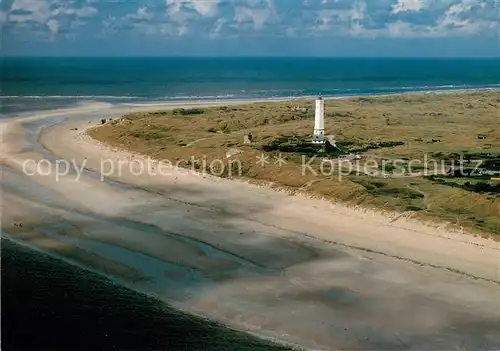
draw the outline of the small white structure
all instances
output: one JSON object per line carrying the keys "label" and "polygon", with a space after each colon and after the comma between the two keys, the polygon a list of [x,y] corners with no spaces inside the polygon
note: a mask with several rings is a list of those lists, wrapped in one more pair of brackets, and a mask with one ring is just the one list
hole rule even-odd
{"label": "small white structure", "polygon": [[323,144],[324,142],[325,135],[324,134],[324,101],[321,96],[315,101],[315,120],[313,136],[312,142],[316,144]]}
{"label": "small white structure", "polygon": [[252,134],[247,134],[245,135],[244,136],[244,144],[247,145],[248,145],[252,144],[252,140],[253,140]]}

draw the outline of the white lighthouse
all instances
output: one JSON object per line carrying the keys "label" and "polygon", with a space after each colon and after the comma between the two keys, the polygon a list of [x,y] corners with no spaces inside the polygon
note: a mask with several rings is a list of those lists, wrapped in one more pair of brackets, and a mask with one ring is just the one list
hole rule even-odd
{"label": "white lighthouse", "polygon": [[318,144],[323,144],[324,142],[324,100],[320,96],[315,102],[315,120],[313,136],[312,142]]}

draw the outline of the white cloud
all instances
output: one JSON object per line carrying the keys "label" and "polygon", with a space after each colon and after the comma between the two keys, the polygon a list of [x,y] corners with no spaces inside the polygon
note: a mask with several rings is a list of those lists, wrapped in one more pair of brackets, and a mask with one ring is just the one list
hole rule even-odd
{"label": "white cloud", "polygon": [[245,7],[238,7],[235,11],[234,19],[238,26],[244,22],[249,21],[252,23],[254,29],[259,30],[263,28],[266,22],[270,17],[272,13],[270,9],[253,9]]}
{"label": "white cloud", "polygon": [[31,32],[39,38],[44,39],[49,38],[53,39],[61,34],[64,36],[74,36],[70,32],[82,27],[87,23],[87,21],[98,14],[98,10],[94,7],[84,4],[78,4],[72,1],[61,2],[56,0],[15,0],[8,11],[6,17],[6,24],[21,31],[25,31]]}
{"label": "white cloud", "polygon": [[212,38],[214,38],[219,37],[223,28],[227,23],[228,22],[227,19],[223,18],[219,18],[214,25],[211,31],[209,36]]}
{"label": "white cloud", "polygon": [[52,34],[57,34],[59,33],[60,25],[58,21],[54,19],[49,19],[46,24]]}
{"label": "white cloud", "polygon": [[153,19],[154,15],[153,13],[149,12],[147,6],[146,6],[136,9],[138,10],[134,13],[126,15],[123,19],[126,21],[131,21],[129,20],[136,21],[150,21]]}
{"label": "white cloud", "polygon": [[203,1],[197,0],[193,0],[190,5],[194,9],[201,15],[204,16],[212,17],[216,15],[218,11],[218,9],[219,1],[213,0]]}
{"label": "white cloud", "polygon": [[354,2],[351,12],[351,20],[361,20],[365,18],[366,16],[366,4],[363,0],[359,0]]}
{"label": "white cloud", "polygon": [[11,7],[9,16],[9,20],[19,22],[30,21],[34,21],[44,23],[50,18],[51,14],[51,5],[48,1],[44,0],[15,0]]}
{"label": "white cloud", "polygon": [[[164,14],[158,14],[153,7],[153,9],[145,5],[132,10],[133,12],[123,14],[122,16],[110,16],[102,21],[102,28],[100,36],[107,36],[126,31],[126,35],[133,33],[141,35],[156,36],[154,35],[169,36],[176,36],[187,31],[181,28],[183,24],[178,24],[173,21],[165,21]],[[178,18],[182,17],[182,12],[180,12]]]}
{"label": "white cloud", "polygon": [[85,6],[80,8],[71,8],[66,6],[64,7],[57,8],[52,11],[52,16],[65,15],[71,16],[73,15],[77,17],[84,18],[89,18],[95,16],[98,12],[98,10],[94,7],[89,6]]}
{"label": "white cloud", "polygon": [[466,25],[470,23],[470,19],[463,19],[459,18],[460,14],[467,11],[471,9],[471,5],[468,5],[463,3],[459,3],[451,6],[444,14],[439,24],[443,27],[448,26],[452,26],[461,27]]}
{"label": "white cloud", "polygon": [[174,16],[178,14],[182,11],[182,7],[183,1],[181,0],[166,0],[167,14],[167,15]]}
{"label": "white cloud", "polygon": [[313,30],[334,32],[338,34],[346,35],[348,34],[355,35],[363,29],[359,22],[363,20],[367,17],[366,10],[366,2],[359,0],[353,1],[350,7],[339,9],[321,9],[316,12],[317,25],[312,27]]}
{"label": "white cloud", "polygon": [[436,37],[481,35],[500,29],[500,20],[492,0],[287,0],[165,0],[161,2],[150,0],[15,0],[7,13],[0,11],[0,23],[24,30],[31,28],[32,32],[58,33],[65,35],[99,26],[107,33],[125,31],[139,35],[178,36],[186,35],[205,38],[244,36],[258,31],[260,35],[309,37],[314,36],[332,37],[336,36],[351,37]]}
{"label": "white cloud", "polygon": [[[490,31],[500,30],[500,18],[493,16],[496,20],[490,20],[477,16],[473,16],[472,10],[476,7],[485,10],[489,3],[476,0],[463,0],[459,2],[452,3],[440,8],[436,22],[428,25],[418,25],[400,21],[392,23],[387,27],[390,36],[403,37],[432,37],[471,36]],[[443,2],[439,3],[442,6],[445,0],[440,0]]]}
{"label": "white cloud", "polygon": [[196,11],[200,15],[204,17],[214,17],[218,12],[218,7],[221,0],[166,0],[167,12],[170,16],[178,14],[182,12],[183,8],[190,9]]}
{"label": "white cloud", "polygon": [[398,0],[398,2],[392,6],[392,13],[396,14],[401,12],[412,11],[419,11],[423,9],[425,7],[424,0]]}
{"label": "white cloud", "polygon": [[182,36],[188,33],[189,32],[189,28],[186,26],[182,26],[178,28],[177,33],[180,36]]}
{"label": "white cloud", "polygon": [[277,11],[273,0],[243,0],[235,6],[233,16],[229,19],[232,23],[230,27],[234,28],[243,32],[250,30],[251,31],[261,31],[267,27],[267,29],[276,27],[276,25],[283,24],[283,17],[287,17],[282,15]]}
{"label": "white cloud", "polygon": [[480,32],[483,27],[488,24],[483,21],[479,19],[474,20],[470,18],[464,18],[460,15],[472,9],[472,5],[467,3],[467,0],[462,3],[458,3],[453,5],[448,8],[444,14],[440,19],[438,24],[436,27],[436,31],[442,33],[446,35],[448,32],[453,31],[455,34],[470,35]]}
{"label": "white cloud", "polygon": [[153,14],[148,12],[148,8],[146,6],[138,9],[136,14],[136,18],[140,20],[144,20],[148,21],[152,19],[153,18]]}
{"label": "white cloud", "polygon": [[[500,29],[500,18],[486,20],[478,16],[474,16],[472,10],[477,8],[484,9],[489,5],[485,0],[439,0],[435,1],[425,0],[400,0],[392,5],[386,16],[378,16],[378,23],[373,20],[373,12],[369,11],[367,4],[374,6],[374,2],[366,1],[356,1],[350,9],[330,12],[335,15],[342,28],[349,26],[347,32],[350,36],[359,37],[380,37],[403,38],[419,37],[423,38],[436,37],[469,36]],[[318,15],[323,24],[327,23],[322,16],[322,12],[318,10]],[[384,7],[379,7],[374,10],[381,11]],[[341,30],[342,36],[346,30]],[[321,25],[317,29],[323,29]],[[329,25],[330,29],[335,27]]]}
{"label": "white cloud", "polygon": [[212,0],[207,4],[200,3],[196,0],[166,0],[166,16],[168,21],[172,23],[168,30],[163,27],[162,33],[166,33],[169,35],[175,35],[182,36],[190,32],[188,25],[192,24],[195,26],[197,21],[205,17],[211,17],[216,8]]}

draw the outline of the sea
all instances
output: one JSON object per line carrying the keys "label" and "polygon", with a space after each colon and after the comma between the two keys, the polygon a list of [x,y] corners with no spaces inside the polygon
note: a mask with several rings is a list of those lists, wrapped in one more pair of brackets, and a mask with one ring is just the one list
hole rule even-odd
{"label": "sea", "polygon": [[[92,102],[108,102],[119,105],[137,105],[169,101],[269,99],[286,98],[321,95],[327,97],[432,91],[445,91],[471,89],[500,89],[500,59],[430,59],[344,58],[121,58],[1,58],[0,112],[3,118],[35,111],[76,106]],[[108,279],[74,266],[60,259],[35,251],[4,238],[1,242],[2,346],[4,350],[264,350],[282,350],[286,348],[212,322],[177,311],[162,302],[117,285]]]}
{"label": "sea", "polygon": [[137,104],[170,101],[292,98],[306,96],[342,96],[467,89],[500,88],[500,59],[369,58],[215,58],[149,57],[67,58],[61,57],[25,58],[5,57],[0,59],[1,73],[0,102],[2,115],[65,107],[97,101],[119,104]]}
{"label": "sea", "polygon": [[1,238],[1,314],[2,320],[1,349],[7,351],[62,350],[74,350],[195,351],[283,351],[292,349],[216,323],[211,321],[176,310],[165,303],[148,296],[118,285],[106,278],[70,264],[62,260],[7,239]]}

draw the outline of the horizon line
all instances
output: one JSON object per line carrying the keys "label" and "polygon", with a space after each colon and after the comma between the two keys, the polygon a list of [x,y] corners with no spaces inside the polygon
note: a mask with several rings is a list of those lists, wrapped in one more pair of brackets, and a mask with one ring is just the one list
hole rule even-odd
{"label": "horizon line", "polygon": [[492,59],[500,60],[500,55],[496,56],[493,55],[489,56],[440,56],[436,55],[420,56],[406,56],[402,55],[398,56],[393,56],[347,55],[316,55],[318,56],[310,55],[234,55],[158,55],[132,55],[127,55],[0,55],[0,59],[15,58],[181,58],[179,59],[194,58],[227,59],[227,58],[236,59],[246,59],[244,58],[258,59],[262,58],[267,59],[277,58],[284,59],[288,58],[297,59],[445,59],[449,60],[478,59]]}

